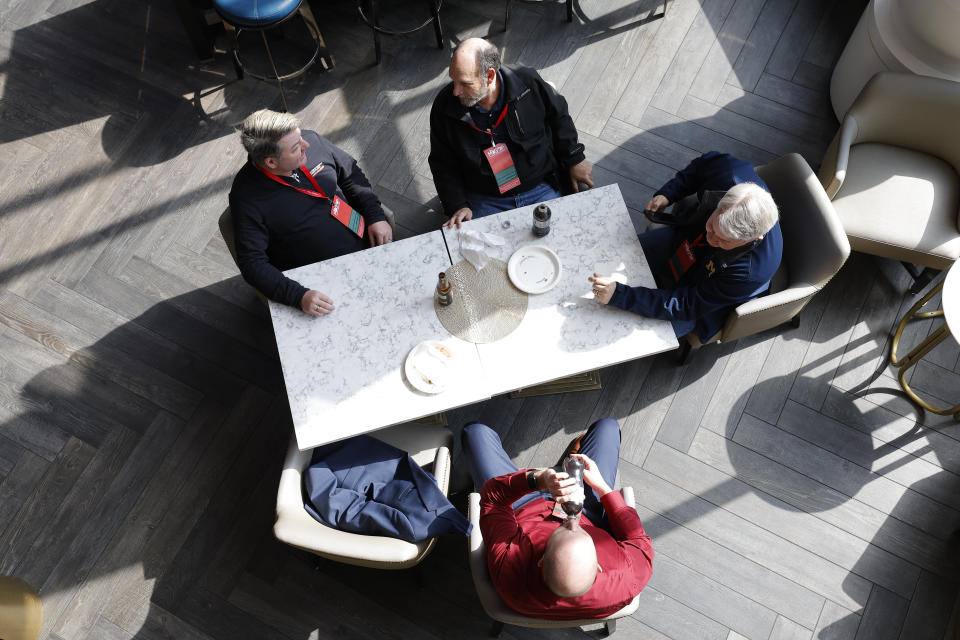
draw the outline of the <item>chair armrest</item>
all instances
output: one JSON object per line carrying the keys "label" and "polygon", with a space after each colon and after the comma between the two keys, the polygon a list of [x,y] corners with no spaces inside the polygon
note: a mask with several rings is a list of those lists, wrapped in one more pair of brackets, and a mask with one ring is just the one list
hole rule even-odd
{"label": "chair armrest", "polygon": [[483,568],[486,569],[485,558],[485,550],[483,546],[483,540],[479,525],[480,517],[480,501],[481,497],[479,493],[471,492],[468,498],[468,519],[473,526],[468,541],[468,549],[472,565],[476,555],[479,551]]}
{"label": "chair armrest", "polygon": [[850,148],[856,141],[856,137],[859,130],[859,124],[854,114],[848,114],[825,154],[819,173],[820,181],[829,198],[833,199],[843,183],[847,170]]}
{"label": "chair armrest", "polygon": [[446,446],[442,446],[437,449],[433,467],[433,474],[438,486],[444,495],[447,495],[449,486],[451,462],[451,455],[449,450]]}
{"label": "chair armrest", "polygon": [[297,446],[295,434],[289,443],[278,488],[277,503],[278,514],[282,508],[295,508],[303,512],[302,472],[309,462],[311,451],[300,451]]}
{"label": "chair armrest", "polygon": [[745,302],[734,309],[728,317],[721,334],[721,342],[728,342],[744,336],[759,332],[789,321],[798,314],[819,289],[811,285],[805,285],[787,289]]}

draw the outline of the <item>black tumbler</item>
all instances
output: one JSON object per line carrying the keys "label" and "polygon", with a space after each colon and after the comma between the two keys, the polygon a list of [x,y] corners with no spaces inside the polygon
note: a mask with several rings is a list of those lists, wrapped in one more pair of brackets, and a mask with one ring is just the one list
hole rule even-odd
{"label": "black tumbler", "polygon": [[564,460],[563,467],[564,470],[570,477],[575,479],[579,487],[580,491],[579,495],[576,500],[569,500],[562,503],[562,507],[568,516],[576,516],[582,511],[583,507],[582,499],[584,487],[583,475],[584,467],[583,461],[577,457],[569,456]]}

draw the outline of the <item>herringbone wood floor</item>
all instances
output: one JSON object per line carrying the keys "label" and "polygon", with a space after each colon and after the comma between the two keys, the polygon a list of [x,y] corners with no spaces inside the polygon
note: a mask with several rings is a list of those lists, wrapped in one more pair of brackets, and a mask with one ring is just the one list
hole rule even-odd
{"label": "herringbone wood floor", "polygon": [[[268,317],[235,270],[216,229],[232,176],[244,159],[231,127],[255,108],[280,105],[276,88],[253,80],[237,82],[222,50],[211,64],[197,62],[170,5],[146,0],[1,0],[0,5],[0,282],[0,573],[20,576],[41,590],[45,607],[44,639],[413,638],[484,637],[487,623],[473,592],[462,539],[445,539],[421,567],[422,584],[413,572],[379,572],[317,561],[272,540],[273,502],[290,422]],[[619,624],[619,637],[691,639],[942,638],[951,621],[957,593],[954,531],[960,526],[960,430],[949,420],[922,418],[902,397],[884,361],[890,328],[912,302],[901,267],[857,254],[802,315],[801,325],[702,350],[681,367],[668,354],[604,370],[602,391],[518,400],[503,397],[449,414],[455,432],[470,418],[493,424],[520,466],[552,463],[567,440],[599,416],[614,416],[624,429],[620,482],[636,487],[640,513],[659,553],[638,613]],[[671,0],[666,19],[650,19],[656,1],[582,0],[574,24],[565,23],[562,3],[514,4],[509,30],[502,34],[502,1],[447,0],[442,11],[448,47],[471,35],[489,35],[504,48],[506,61],[536,67],[565,94],[601,184],[617,182],[634,212],[670,174],[702,151],[724,149],[758,163],[797,150],[815,167],[836,126],[825,91],[832,66],[864,5],[864,0]],[[439,223],[427,160],[429,102],[446,79],[448,53],[436,50],[429,30],[384,40],[384,63],[374,68],[371,35],[356,17],[352,0],[312,3],[338,65],[332,73],[313,72],[288,86],[291,108],[307,123],[354,153],[409,236]],[[943,400],[957,399],[960,350],[951,341],[926,358],[913,375],[914,386]],[[385,20],[418,22],[423,3],[404,0]],[[545,632],[507,628],[506,637],[575,637],[582,631]],[[915,343],[931,326],[915,324],[905,339]]]}

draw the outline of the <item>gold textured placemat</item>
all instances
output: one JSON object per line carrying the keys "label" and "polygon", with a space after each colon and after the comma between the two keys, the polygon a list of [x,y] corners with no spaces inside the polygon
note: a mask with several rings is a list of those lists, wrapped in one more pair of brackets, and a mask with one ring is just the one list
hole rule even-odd
{"label": "gold textured placemat", "polygon": [[491,259],[479,273],[467,260],[462,260],[445,271],[452,284],[453,301],[449,306],[440,306],[435,295],[434,302],[436,311],[441,324],[453,335],[466,341],[479,344],[491,343],[508,335],[519,326],[527,310],[528,296],[514,287],[507,274],[507,264],[501,260]]}

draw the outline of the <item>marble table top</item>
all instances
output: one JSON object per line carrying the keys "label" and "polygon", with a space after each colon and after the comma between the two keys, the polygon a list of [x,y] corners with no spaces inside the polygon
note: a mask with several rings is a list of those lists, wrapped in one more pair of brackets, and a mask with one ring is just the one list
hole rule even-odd
{"label": "marble table top", "polygon": [[[298,446],[305,449],[489,398],[475,345],[451,336],[441,324],[432,305],[438,273],[450,264],[439,230],[422,235],[287,271],[287,275],[305,286],[326,293],[334,302],[335,310],[326,316],[309,316],[298,309],[271,302],[270,309]],[[403,375],[403,362],[415,345],[431,338],[451,347],[459,364],[458,379],[464,382],[434,396],[413,390]]]}
{"label": "marble table top", "polygon": [[[562,276],[556,287],[545,293],[530,296],[527,314],[517,330],[495,343],[476,345],[450,335],[438,320],[432,301],[438,273],[450,265],[440,230],[287,271],[288,276],[331,297],[337,309],[323,317],[308,316],[297,309],[271,302],[270,309],[299,448],[305,449],[479,401],[501,393],[676,348],[677,341],[668,322],[649,319],[594,302],[587,277],[594,272],[615,273],[628,284],[653,286],[653,279],[616,184],[547,202],[552,211],[551,232],[543,238],[532,236],[532,206],[467,222],[463,228],[493,232],[505,238],[505,246],[493,249],[490,255],[506,261],[518,247],[536,242],[555,250],[562,263]],[[413,347],[427,339],[438,340],[456,353],[457,383],[435,396],[411,388],[403,373],[404,360]],[[445,232],[455,262],[460,260],[458,230]]]}
{"label": "marble table top", "polygon": [[[549,235],[539,238],[532,234],[533,205],[463,223],[463,228],[497,234],[506,240],[505,246],[488,249],[488,255],[506,262],[517,248],[531,244],[543,245],[553,250],[561,260],[562,276],[557,285],[548,292],[529,296],[527,312],[521,325],[505,338],[492,343],[477,345],[489,390],[495,395],[676,348],[678,344],[670,323],[647,318],[595,302],[588,277],[595,272],[605,275],[615,274],[618,280],[634,286],[656,286],[618,187],[611,185],[546,202],[552,211]],[[446,232],[454,262],[460,260],[458,229]],[[509,221],[509,228],[504,228],[503,221]]]}

